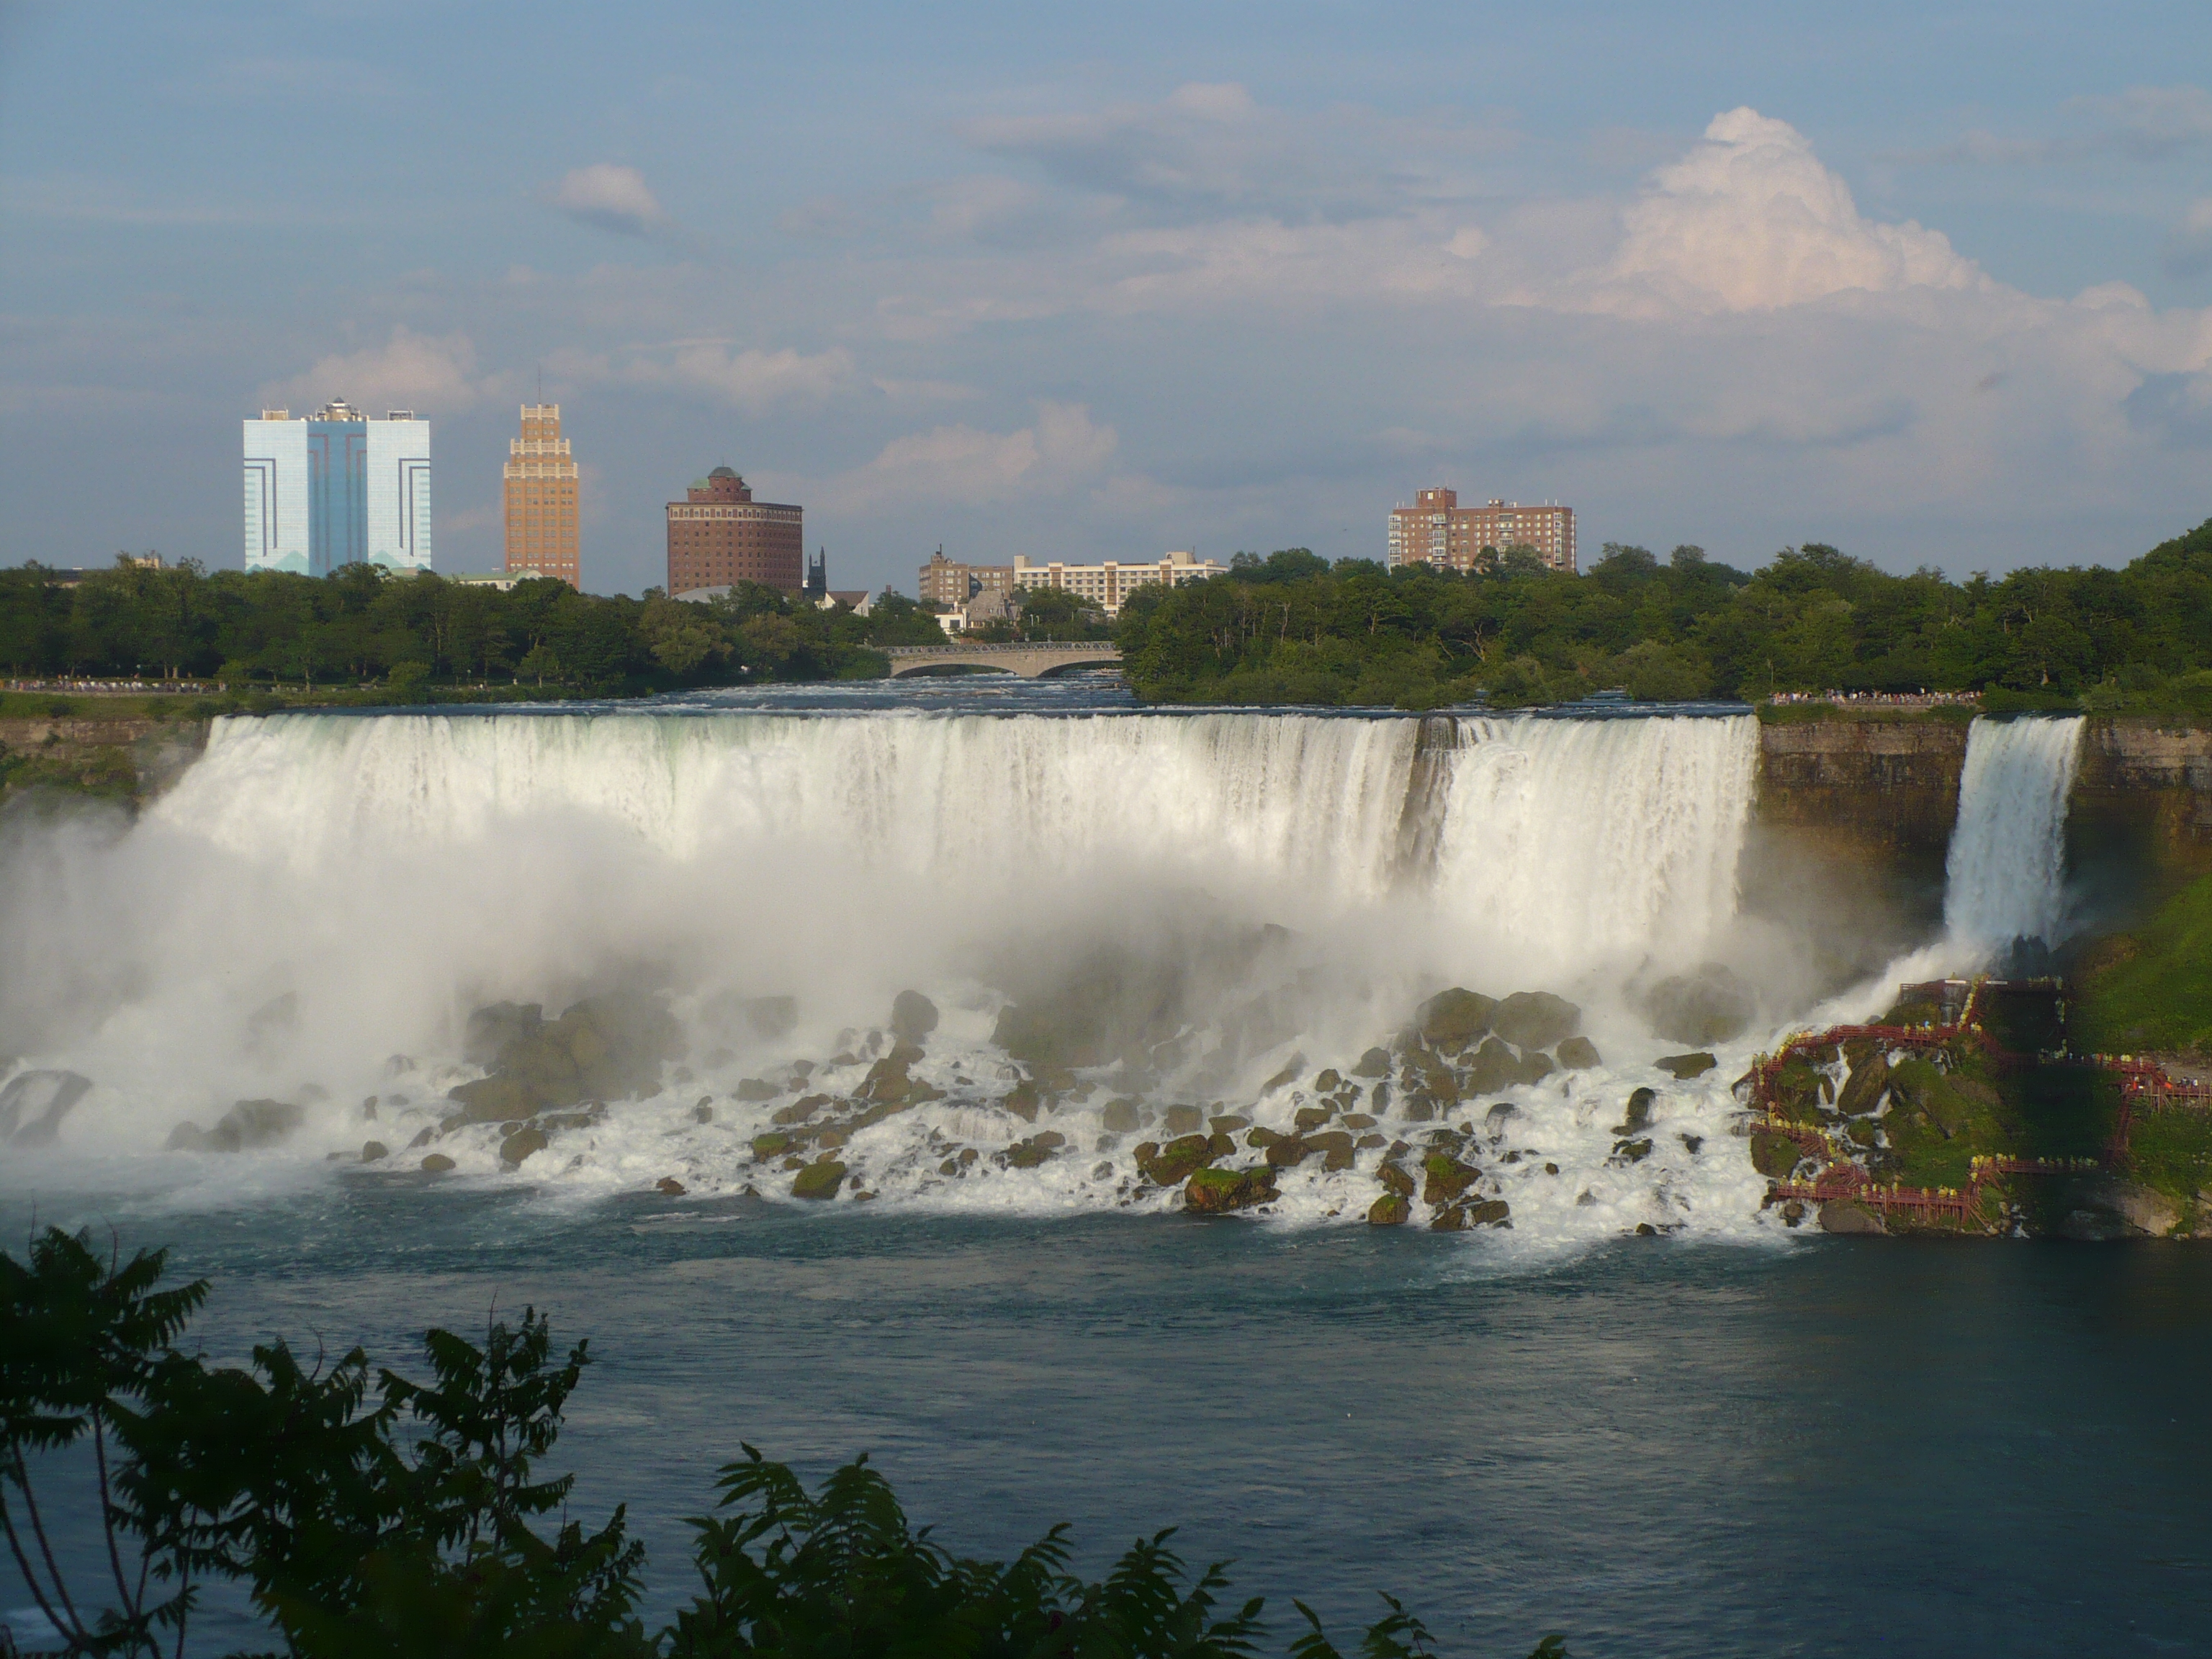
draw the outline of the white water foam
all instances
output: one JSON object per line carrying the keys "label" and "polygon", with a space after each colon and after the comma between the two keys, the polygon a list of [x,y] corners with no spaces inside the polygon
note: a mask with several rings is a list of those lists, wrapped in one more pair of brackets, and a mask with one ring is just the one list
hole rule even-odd
{"label": "white water foam", "polygon": [[[204,759],[136,827],[52,836],[7,860],[0,1036],[37,1063],[73,1066],[97,1085],[63,1129],[63,1150],[106,1157],[153,1154],[180,1117],[206,1124],[233,1098],[324,1093],[282,1152],[166,1156],[202,1184],[242,1188],[363,1140],[356,1100],[383,1097],[376,1135],[395,1146],[448,1110],[462,1014],[496,997],[562,1003],[629,974],[672,988],[696,1056],[659,1099],[623,1105],[504,1175],[492,1131],[441,1140],[467,1175],[584,1193],[630,1188],[674,1172],[696,1192],[736,1191],[762,1177],[746,1146],[777,1104],[734,1099],[738,1080],[830,1057],[844,1029],[880,1024],[895,989],[921,987],[945,1012],[916,1073],[947,1097],[864,1130],[842,1154],[880,1202],[1042,1212],[1127,1201],[1131,1149],[1102,1127],[1109,1079],[1050,1121],[1070,1149],[1037,1169],[939,1175],[948,1145],[1001,1146],[1032,1131],[997,1104],[1008,1084],[990,1031],[1026,971],[1066,965],[1103,942],[1229,964],[1194,998],[1186,1063],[1152,1080],[1152,1098],[1194,1100],[1285,1127],[1304,1093],[1261,1086],[1291,1059],[1345,1068],[1443,984],[1571,994],[1613,1065],[1503,1091],[1519,1113],[1485,1164],[1514,1202],[1518,1238],[1597,1237],[1641,1222],[1745,1228],[1762,1189],[1728,1130],[1734,1063],[1686,1085],[1650,1070],[1662,1044],[1628,1010],[1630,981],[1696,964],[1729,927],[1756,763],[1756,725],[1741,720],[1468,720],[1443,754],[1431,861],[1407,871],[1401,847],[1420,721],[1247,714],[1072,717],[624,715],[303,716],[219,722]],[[1279,1213],[1356,1218],[1375,1191],[1370,1152],[1356,1171],[1289,1175]],[[796,994],[799,1029],[771,1042],[714,1025],[732,995]],[[1616,1163],[1611,1127],[1632,1087],[1663,1091],[1655,1148],[1642,1163]],[[1255,955],[1209,950],[1266,924],[1286,928]],[[849,1093],[866,1065],[820,1072],[809,1087]]]}

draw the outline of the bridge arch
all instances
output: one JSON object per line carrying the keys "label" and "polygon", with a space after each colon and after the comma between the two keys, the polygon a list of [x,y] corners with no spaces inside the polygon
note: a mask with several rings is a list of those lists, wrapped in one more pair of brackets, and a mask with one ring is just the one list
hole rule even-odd
{"label": "bridge arch", "polygon": [[886,647],[894,678],[926,672],[950,668],[1003,672],[1023,678],[1039,678],[1075,668],[1118,665],[1121,659],[1120,650],[1104,641],[1042,642],[973,645],[949,641],[943,646]]}

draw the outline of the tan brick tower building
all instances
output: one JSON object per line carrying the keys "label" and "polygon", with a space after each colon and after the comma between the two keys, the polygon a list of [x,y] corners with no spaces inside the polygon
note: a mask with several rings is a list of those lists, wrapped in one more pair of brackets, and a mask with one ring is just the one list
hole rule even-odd
{"label": "tan brick tower building", "polygon": [[511,575],[528,571],[561,580],[580,590],[580,538],[578,523],[578,470],[567,440],[562,437],[559,404],[520,405],[520,437],[510,441],[510,456],[504,467],[505,571]]}
{"label": "tan brick tower building", "polygon": [[667,592],[672,597],[748,581],[799,595],[804,587],[803,514],[799,506],[756,501],[742,477],[728,466],[719,466],[689,488],[686,501],[667,504]]}

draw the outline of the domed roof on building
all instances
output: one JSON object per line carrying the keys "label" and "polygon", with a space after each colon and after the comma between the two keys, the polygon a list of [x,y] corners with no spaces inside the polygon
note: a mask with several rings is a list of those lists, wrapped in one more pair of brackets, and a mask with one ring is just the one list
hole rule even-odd
{"label": "domed roof on building", "polygon": [[726,465],[720,465],[712,470],[708,477],[712,478],[738,478],[739,475],[732,469]]}

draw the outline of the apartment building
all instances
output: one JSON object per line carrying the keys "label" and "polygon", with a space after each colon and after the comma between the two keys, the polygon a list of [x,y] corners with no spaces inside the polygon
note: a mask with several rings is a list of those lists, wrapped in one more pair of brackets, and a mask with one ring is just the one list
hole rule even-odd
{"label": "apartment building", "polygon": [[1435,488],[1419,490],[1414,504],[1393,507],[1389,519],[1389,562],[1393,567],[1418,562],[1463,571],[1473,568],[1485,547],[1501,553],[1514,546],[1531,547],[1550,568],[1572,574],[1578,569],[1573,509],[1556,503],[1528,506],[1494,498],[1479,506],[1461,507],[1455,489]]}
{"label": "apartment building", "polygon": [[1018,556],[1012,567],[1013,587],[1018,592],[1049,587],[1066,589],[1094,604],[1110,617],[1115,615],[1127,597],[1143,586],[1157,584],[1176,586],[1227,574],[1227,568],[1210,560],[1199,561],[1192,551],[1170,551],[1154,562],[1126,563],[1110,561],[1091,566],[1052,562],[1040,566]]}
{"label": "apartment building", "polygon": [[918,595],[921,601],[963,611],[971,598],[989,592],[1006,599],[1014,592],[1014,566],[976,564],[946,559],[941,545],[919,572]]}

